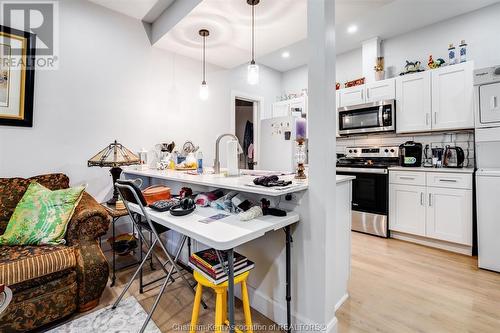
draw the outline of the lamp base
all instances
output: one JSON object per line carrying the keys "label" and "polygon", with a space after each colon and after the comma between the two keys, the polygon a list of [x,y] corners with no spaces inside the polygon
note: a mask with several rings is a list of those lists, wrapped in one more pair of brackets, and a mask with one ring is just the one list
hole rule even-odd
{"label": "lamp base", "polygon": [[112,176],[113,190],[113,194],[112,198],[107,201],[108,206],[109,205],[113,205],[114,206],[118,200],[118,191],[116,187],[115,186],[116,181],[119,179],[122,172],[122,169],[118,167],[114,167],[110,169],[110,172]]}

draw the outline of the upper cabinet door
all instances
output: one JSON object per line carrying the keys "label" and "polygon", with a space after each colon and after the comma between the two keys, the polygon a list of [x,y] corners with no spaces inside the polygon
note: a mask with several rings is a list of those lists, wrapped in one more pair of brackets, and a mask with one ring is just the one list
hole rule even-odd
{"label": "upper cabinet door", "polygon": [[365,100],[365,85],[358,86],[347,88],[339,90],[339,107],[343,107],[362,104],[366,103]]}
{"label": "upper cabinet door", "polygon": [[410,74],[396,78],[396,132],[401,133],[419,132],[431,130],[431,73],[428,71],[419,73]]}
{"label": "upper cabinet door", "polygon": [[396,94],[395,89],[395,79],[389,79],[380,81],[373,82],[366,84],[366,103],[374,102],[383,100],[394,99]]}
{"label": "upper cabinet door", "polygon": [[433,130],[465,129],[474,127],[473,102],[473,62],[467,62],[461,64],[448,66],[432,71],[432,99],[433,121]]}
{"label": "upper cabinet door", "polygon": [[480,112],[479,116],[480,118],[480,122],[484,124],[496,122],[500,122],[500,83],[494,83],[492,84],[484,85],[479,88],[480,90],[479,96],[480,102]]}

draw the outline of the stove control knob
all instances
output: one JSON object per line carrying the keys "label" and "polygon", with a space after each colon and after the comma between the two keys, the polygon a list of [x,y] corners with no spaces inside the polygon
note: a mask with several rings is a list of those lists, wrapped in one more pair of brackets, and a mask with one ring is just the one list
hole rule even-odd
{"label": "stove control knob", "polygon": [[387,149],[385,149],[385,153],[388,153],[390,151]]}
{"label": "stove control knob", "polygon": [[354,151],[350,150],[349,149],[349,153],[352,153]]}
{"label": "stove control knob", "polygon": [[393,149],[391,149],[390,152],[393,153],[396,151]]}
{"label": "stove control knob", "polygon": [[356,148],[354,151],[354,153],[357,153],[358,152]]}

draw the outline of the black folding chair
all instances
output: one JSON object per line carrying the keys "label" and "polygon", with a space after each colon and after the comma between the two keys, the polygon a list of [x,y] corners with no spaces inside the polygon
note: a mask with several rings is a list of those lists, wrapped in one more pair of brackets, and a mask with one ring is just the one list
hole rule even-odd
{"label": "black folding chair", "polygon": [[[132,180],[118,180],[115,185],[122,199],[130,217],[138,230],[138,234],[142,242],[149,249],[140,264],[114,304],[113,303],[112,309],[116,308],[136,277],[141,272],[144,265],[150,256],[154,257],[160,264],[161,268],[166,272],[166,278],[140,331],[144,331],[164,292],[167,286],[172,279],[172,275],[175,270],[184,281],[194,295],[195,293],[194,286],[190,284],[177,264],[179,256],[188,236],[183,235],[173,258],[166,248],[160,238],[160,233],[166,232],[169,229],[152,221],[146,209],[147,203],[139,187]],[[159,245],[167,259],[164,264],[154,251],[156,245]],[[130,204],[134,204],[138,206],[141,212],[137,218],[130,208]],[[142,233],[143,228],[151,233],[154,240],[150,243],[146,237]],[[172,264],[169,270],[165,269],[168,263]],[[204,309],[207,306],[203,303]],[[140,217],[143,216],[145,221]]]}

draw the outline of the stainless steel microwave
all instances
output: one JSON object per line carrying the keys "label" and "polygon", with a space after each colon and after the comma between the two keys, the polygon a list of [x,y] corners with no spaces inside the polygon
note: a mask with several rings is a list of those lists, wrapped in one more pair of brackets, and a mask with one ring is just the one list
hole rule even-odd
{"label": "stainless steel microwave", "polygon": [[340,107],[338,110],[338,117],[339,135],[345,135],[360,134],[378,132],[388,132],[395,131],[395,110],[396,104],[394,99],[364,104],[345,107]]}

